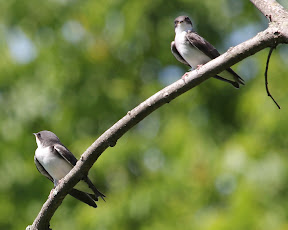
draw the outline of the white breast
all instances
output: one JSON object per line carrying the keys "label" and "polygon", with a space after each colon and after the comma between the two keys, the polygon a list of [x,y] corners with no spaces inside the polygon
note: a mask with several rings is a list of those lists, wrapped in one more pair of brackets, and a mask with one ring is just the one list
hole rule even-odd
{"label": "white breast", "polygon": [[175,44],[178,51],[184,59],[188,62],[191,67],[195,68],[198,66],[196,65],[201,65],[206,63],[211,60],[210,58],[193,46],[187,41],[186,36],[187,32],[185,31],[176,34],[175,39]]}
{"label": "white breast", "polygon": [[56,182],[61,179],[72,169],[72,165],[71,165],[64,159],[58,156],[56,155],[58,154],[53,153],[49,147],[38,147],[35,152],[35,155],[38,161],[53,178]]}
{"label": "white breast", "polygon": [[[36,149],[35,154],[36,158],[45,169],[52,177],[54,179],[54,183],[56,183],[68,174],[72,168],[72,165],[70,164],[64,159],[60,157],[55,153],[51,152],[51,148],[47,147],[42,147],[40,143],[40,145],[41,146]],[[94,192],[89,188],[88,184],[81,180],[80,182],[76,184],[75,188],[81,191],[87,192],[93,194]]]}

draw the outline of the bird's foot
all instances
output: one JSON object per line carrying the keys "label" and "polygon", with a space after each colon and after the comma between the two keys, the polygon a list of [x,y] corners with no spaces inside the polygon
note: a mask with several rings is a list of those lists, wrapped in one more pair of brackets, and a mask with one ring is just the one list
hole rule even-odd
{"label": "bird's foot", "polygon": [[185,81],[185,79],[188,75],[187,71],[181,78],[181,79]]}
{"label": "bird's foot", "polygon": [[204,65],[202,64],[198,65],[197,66],[197,70],[198,70]]}

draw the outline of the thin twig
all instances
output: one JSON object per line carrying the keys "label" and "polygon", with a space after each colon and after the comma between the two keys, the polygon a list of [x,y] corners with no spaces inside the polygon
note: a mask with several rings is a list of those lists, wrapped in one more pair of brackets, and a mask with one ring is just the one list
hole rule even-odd
{"label": "thin twig", "polygon": [[269,53],[267,59],[265,73],[265,84],[267,95],[272,99],[279,109],[281,109],[280,105],[278,104],[271,94],[268,87],[268,69],[270,58],[274,49],[276,49],[276,45],[275,47],[271,47],[269,51]]}

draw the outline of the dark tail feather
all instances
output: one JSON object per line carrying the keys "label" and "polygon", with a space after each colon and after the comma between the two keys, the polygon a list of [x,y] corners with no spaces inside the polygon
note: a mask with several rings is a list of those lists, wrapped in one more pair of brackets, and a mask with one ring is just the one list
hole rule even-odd
{"label": "dark tail feather", "polygon": [[95,208],[97,207],[97,206],[92,197],[86,193],[78,190],[76,189],[72,189],[69,193],[70,195],[79,200]]}
{"label": "dark tail feather", "polygon": [[244,84],[240,82],[238,83],[239,82],[229,80],[221,77],[217,75],[213,77],[220,80],[221,80],[225,82],[227,82],[231,84],[236,88],[239,88],[239,83]]}
{"label": "dark tail feather", "polygon": [[227,71],[234,75],[236,81],[241,84],[244,85],[245,85],[245,83],[243,79],[235,72],[230,68],[226,69]]}
{"label": "dark tail feather", "polygon": [[98,197],[101,197],[103,201],[105,201],[104,197],[106,196],[98,190],[91,181],[88,177],[85,177],[83,180],[87,183],[90,189],[93,189],[91,190],[95,193],[93,194],[88,194],[96,201],[98,201]]}

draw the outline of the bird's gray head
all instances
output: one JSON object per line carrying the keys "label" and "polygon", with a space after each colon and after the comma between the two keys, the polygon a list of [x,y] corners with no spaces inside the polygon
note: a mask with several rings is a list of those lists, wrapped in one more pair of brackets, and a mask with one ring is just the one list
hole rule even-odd
{"label": "bird's gray head", "polygon": [[53,132],[44,130],[37,133],[32,133],[34,134],[36,138],[36,142],[39,148],[40,147],[45,147],[53,145],[57,143],[61,143],[59,139]]}
{"label": "bird's gray head", "polygon": [[193,31],[193,26],[191,21],[189,17],[187,16],[181,16],[177,17],[174,21],[175,27],[175,33],[186,31],[190,30]]}

